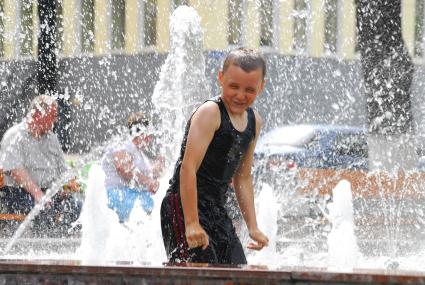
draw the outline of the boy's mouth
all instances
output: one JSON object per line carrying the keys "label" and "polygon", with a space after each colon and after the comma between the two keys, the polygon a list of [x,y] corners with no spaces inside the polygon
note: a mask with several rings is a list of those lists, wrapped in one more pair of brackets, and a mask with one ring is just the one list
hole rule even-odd
{"label": "boy's mouth", "polygon": [[240,106],[244,106],[246,104],[243,102],[233,102],[234,105]]}

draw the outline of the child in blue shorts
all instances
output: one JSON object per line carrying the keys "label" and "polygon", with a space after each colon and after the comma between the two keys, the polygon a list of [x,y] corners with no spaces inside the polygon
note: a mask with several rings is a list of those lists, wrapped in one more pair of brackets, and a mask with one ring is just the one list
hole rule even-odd
{"label": "child in blue shorts", "polygon": [[121,145],[113,146],[107,149],[102,160],[102,168],[105,173],[105,186],[108,198],[108,205],[111,209],[115,210],[118,215],[120,222],[125,222],[128,218],[133,208],[136,201],[139,200],[142,207],[147,213],[151,213],[154,205],[152,195],[157,192],[159,185],[159,176],[164,166],[164,159],[159,159],[153,163],[146,155],[152,140],[152,135],[149,129],[149,122],[142,112],[138,112],[130,115],[127,125],[130,133],[130,137],[128,141]]}

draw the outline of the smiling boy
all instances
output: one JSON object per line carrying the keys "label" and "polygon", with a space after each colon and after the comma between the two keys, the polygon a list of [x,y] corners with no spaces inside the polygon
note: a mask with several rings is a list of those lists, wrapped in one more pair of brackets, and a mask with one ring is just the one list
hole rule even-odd
{"label": "smiling boy", "polygon": [[268,245],[268,238],[259,230],[256,219],[251,171],[254,150],[261,126],[261,117],[250,107],[264,88],[266,69],[266,65],[262,55],[252,49],[240,48],[230,52],[225,59],[222,70],[217,74],[222,91],[221,95],[207,101],[196,110],[188,122],[180,153],[170,185],[161,207],[161,221],[164,244],[170,262],[202,262],[216,264],[247,264],[246,258],[241,244],[225,208],[226,193],[229,183],[233,181],[237,199],[251,238],[254,242],[248,244],[249,249],[259,250]]}

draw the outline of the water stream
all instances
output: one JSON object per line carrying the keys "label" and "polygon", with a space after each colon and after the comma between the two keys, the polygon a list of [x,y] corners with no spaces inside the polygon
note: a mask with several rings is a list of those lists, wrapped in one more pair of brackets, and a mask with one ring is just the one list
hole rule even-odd
{"label": "water stream", "polygon": [[[166,190],[182,137],[185,122],[199,103],[212,96],[208,81],[205,77],[205,62],[202,45],[203,37],[199,16],[193,8],[181,6],[174,11],[170,21],[170,51],[162,68],[152,96],[156,127],[161,137],[161,152],[167,159],[167,169],[162,177],[160,189],[154,197],[154,210],[149,216],[136,204],[128,222],[120,224],[115,213],[106,206],[106,194],[103,186],[104,174],[96,161],[101,157],[103,146],[96,148],[89,154],[78,158],[75,168],[60,179],[47,194],[45,200],[31,212],[2,250],[1,258],[38,259],[77,259],[83,262],[100,264],[112,261],[128,261],[139,265],[148,264],[159,265],[166,261],[160,229],[159,207]],[[382,195],[376,204],[352,196],[350,183],[343,181],[334,189],[333,196],[318,200],[316,196],[301,195],[297,191],[299,185],[294,182],[297,172],[295,171],[276,177],[278,183],[272,186],[260,180],[255,184],[256,202],[259,225],[270,238],[270,246],[261,252],[246,251],[248,263],[266,265],[273,269],[283,266],[327,267],[348,270],[352,268],[397,268],[409,270],[417,269],[425,256],[422,243],[417,245],[417,251],[408,250],[406,255],[400,254],[398,239],[408,239],[409,235],[404,234],[401,216],[410,202],[402,196],[398,201],[394,196]],[[60,252],[54,249],[41,252],[30,248],[24,252],[12,252],[14,246],[50,197],[56,194],[59,185],[88,164],[92,164],[89,174],[83,209],[79,220],[83,230],[67,251],[65,239],[64,249]],[[384,223],[378,227],[368,226],[360,229],[354,225],[361,219],[373,217],[383,217]],[[417,218],[411,226],[421,234],[425,221],[422,207],[411,208]],[[240,234],[243,244],[248,240],[245,227],[241,227]],[[369,248],[379,245],[390,250],[374,251]],[[411,238],[413,242],[422,240],[412,233]],[[265,174],[263,170],[255,174],[258,178]],[[378,185],[384,185],[386,181],[378,181]]]}

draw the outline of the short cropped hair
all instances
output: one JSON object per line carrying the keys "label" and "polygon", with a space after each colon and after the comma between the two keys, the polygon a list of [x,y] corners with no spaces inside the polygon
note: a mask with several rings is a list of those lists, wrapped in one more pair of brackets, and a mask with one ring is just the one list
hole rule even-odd
{"label": "short cropped hair", "polygon": [[239,67],[246,72],[250,72],[258,69],[262,69],[262,77],[264,81],[266,74],[266,64],[264,59],[260,52],[256,51],[257,50],[241,47],[233,50],[229,52],[224,61],[222,71],[223,73],[228,69],[230,65],[235,65]]}
{"label": "short cropped hair", "polygon": [[53,107],[57,108],[58,106],[56,101],[54,97],[53,96],[45,95],[40,95],[38,96],[37,96],[31,101],[28,113],[28,116],[32,116],[36,111],[41,112],[43,115],[49,113]]}
{"label": "short cropped hair", "polygon": [[133,129],[139,129],[135,131],[137,132],[141,130],[140,129],[140,127],[148,127],[149,125],[149,121],[148,119],[143,112],[136,112],[129,115],[127,122],[127,127],[131,133]]}

